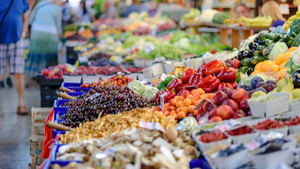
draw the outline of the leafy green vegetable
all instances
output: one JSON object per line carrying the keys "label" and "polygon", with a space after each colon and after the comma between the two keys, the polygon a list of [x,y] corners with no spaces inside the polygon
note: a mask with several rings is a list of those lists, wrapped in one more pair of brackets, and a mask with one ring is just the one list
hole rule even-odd
{"label": "leafy green vegetable", "polygon": [[269,60],[273,61],[274,60],[275,60],[278,55],[285,53],[288,49],[287,45],[283,42],[276,42],[273,48],[269,54],[268,56]]}
{"label": "leafy green vegetable", "polygon": [[189,38],[190,37],[188,33],[184,31],[178,31],[174,34],[173,34],[170,40],[170,43],[174,43],[179,41],[183,38]]}
{"label": "leafy green vegetable", "polygon": [[293,37],[296,37],[300,32],[300,18],[296,19],[292,22],[292,23],[290,27],[290,31],[289,35]]}
{"label": "leafy green vegetable", "polygon": [[300,32],[295,38],[294,36],[294,41],[292,46],[294,46],[298,47],[300,44]]}
{"label": "leafy green vegetable", "polygon": [[227,13],[223,12],[219,12],[215,14],[213,18],[213,23],[218,24],[223,24],[225,19],[229,19],[230,17]]}
{"label": "leafy green vegetable", "polygon": [[291,74],[300,68],[300,48],[297,49],[297,50],[293,52],[287,63],[285,65],[286,68],[288,68],[287,72],[290,74]]}

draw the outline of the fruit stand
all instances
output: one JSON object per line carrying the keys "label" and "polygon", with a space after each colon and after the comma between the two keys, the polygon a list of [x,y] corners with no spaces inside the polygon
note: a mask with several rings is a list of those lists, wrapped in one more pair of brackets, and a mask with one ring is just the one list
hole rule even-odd
{"label": "fruit stand", "polygon": [[[140,14],[131,17],[140,20],[121,28],[133,31],[135,33],[112,31],[110,36],[101,33],[109,30],[100,25],[98,28],[99,40],[74,47],[79,57],[78,62],[74,65],[63,64],[43,69],[39,75],[44,81],[63,80],[55,90],[59,90],[57,99],[53,100],[53,109],[45,123],[45,135],[42,153],[43,158],[47,158],[43,168],[61,169],[94,168],[200,168],[208,169],[255,168],[299,168],[300,120],[299,110],[300,106],[300,56],[299,39],[300,33],[297,26],[300,20],[296,14],[284,28],[279,27],[272,31],[263,31],[250,36],[252,29],[264,29],[271,24],[269,18],[240,19],[244,26],[233,24],[224,24],[228,17],[219,11],[217,18],[210,16],[214,23],[193,23],[189,26],[208,26],[220,29],[220,37],[213,33],[198,35],[188,33],[184,31],[177,31],[165,36],[148,36],[150,29],[145,29],[138,23],[142,21],[151,24],[156,21]],[[239,47],[233,50],[226,45],[228,29],[231,29],[231,47]],[[199,16],[199,11],[194,11],[183,17],[186,21],[195,15]],[[161,29],[173,23],[167,18]],[[243,43],[239,44],[239,31],[242,32]],[[105,20],[98,23],[114,24],[113,21]],[[263,22],[260,28],[256,26]],[[54,147],[49,147],[50,142]]]}

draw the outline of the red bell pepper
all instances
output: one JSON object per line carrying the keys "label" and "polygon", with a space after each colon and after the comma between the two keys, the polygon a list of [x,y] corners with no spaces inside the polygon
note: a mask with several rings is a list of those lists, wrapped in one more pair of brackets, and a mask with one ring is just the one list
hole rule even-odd
{"label": "red bell pepper", "polygon": [[198,89],[199,88],[198,85],[184,85],[184,86],[179,89],[181,89],[177,94],[178,96],[182,95],[182,94],[184,90],[188,90],[190,92],[195,89]]}
{"label": "red bell pepper", "polygon": [[185,84],[187,84],[191,76],[197,72],[192,68],[188,68],[182,75],[181,77],[181,81]]}
{"label": "red bell pepper", "polygon": [[174,89],[176,93],[180,91],[180,87],[183,87],[183,84],[181,80],[176,78],[175,78],[172,80],[171,81],[167,86],[168,91],[169,90],[173,90]]}
{"label": "red bell pepper", "polygon": [[218,91],[219,91],[223,88],[228,88],[232,90],[233,90],[233,86],[229,83],[220,83],[220,85],[218,87]]}
{"label": "red bell pepper", "polygon": [[210,62],[205,64],[205,65],[203,69],[205,70],[203,70],[206,76],[216,74],[218,73],[226,67],[226,64],[222,61],[218,60],[214,60]]}
{"label": "red bell pepper", "polygon": [[175,97],[177,95],[171,90],[166,93],[168,94],[164,96],[164,103],[166,103]]}
{"label": "red bell pepper", "polygon": [[200,81],[203,77],[203,76],[197,73],[194,74],[190,77],[189,82],[188,84],[191,85],[197,85],[201,82]]}
{"label": "red bell pepper", "polygon": [[207,93],[213,92],[216,88],[217,89],[220,84],[220,80],[214,76],[210,75],[208,75],[208,76],[202,79],[198,86],[201,88]]}
{"label": "red bell pepper", "polygon": [[200,75],[205,76],[205,71],[204,67],[205,69],[205,64],[202,64],[198,69],[197,71]]}
{"label": "red bell pepper", "polygon": [[234,81],[230,83],[232,85],[233,89],[237,89],[238,85],[239,84],[235,81]]}
{"label": "red bell pepper", "polygon": [[236,70],[232,68],[224,68],[224,69],[220,71],[217,75],[217,78],[221,80],[219,81],[226,82],[231,82],[235,81],[237,77],[236,72]]}

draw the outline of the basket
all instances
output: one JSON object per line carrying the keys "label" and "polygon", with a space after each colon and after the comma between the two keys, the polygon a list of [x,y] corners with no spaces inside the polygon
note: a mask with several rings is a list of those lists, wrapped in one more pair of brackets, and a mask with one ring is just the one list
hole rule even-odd
{"label": "basket", "polygon": [[59,91],[59,86],[47,86],[41,85],[40,88],[41,103],[41,107],[52,107],[55,99],[57,99],[57,94]]}
{"label": "basket", "polygon": [[39,74],[37,75],[36,76],[36,80],[37,84],[41,85],[40,86],[44,85],[49,86],[60,86],[63,82],[63,80],[61,79],[46,79],[43,75]]}
{"label": "basket", "polygon": [[62,167],[64,167],[68,165],[69,163],[74,162],[81,163],[81,161],[73,161],[69,160],[61,161],[57,160],[56,158],[59,148],[60,147],[64,145],[54,145],[54,146],[51,152],[50,157],[50,164],[48,165],[52,165],[57,164]]}

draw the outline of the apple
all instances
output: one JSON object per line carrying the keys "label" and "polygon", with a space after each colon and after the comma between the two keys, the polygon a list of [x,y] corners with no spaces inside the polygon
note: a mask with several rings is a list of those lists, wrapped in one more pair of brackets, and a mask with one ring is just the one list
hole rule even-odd
{"label": "apple", "polygon": [[53,78],[55,74],[55,73],[52,69],[50,72],[49,70],[48,76],[51,78]]}
{"label": "apple", "polygon": [[245,99],[246,100],[242,100],[239,105],[240,105],[240,109],[244,111],[245,112],[251,111],[250,110],[250,108],[247,100]]}
{"label": "apple", "polygon": [[234,90],[231,96],[231,99],[235,101],[235,102],[239,104],[242,100],[248,99],[248,95],[246,91],[244,89],[240,88],[239,88],[235,90]]}
{"label": "apple", "polygon": [[222,105],[218,107],[217,110],[217,116],[219,116],[224,120],[225,120],[229,119],[233,116],[234,112],[230,106],[226,105]]}
{"label": "apple", "polygon": [[212,117],[217,116],[217,108],[212,109],[209,113],[209,119],[214,118]]}
{"label": "apple", "polygon": [[225,100],[222,104],[222,105],[226,105],[230,106],[233,110],[234,111],[238,110],[238,108],[239,108],[237,103],[231,99],[229,99]]}
{"label": "apple", "polygon": [[243,110],[239,110],[235,111],[235,112],[233,116],[234,119],[239,118],[246,117],[247,116]]}
{"label": "apple", "polygon": [[209,120],[208,123],[213,123],[221,121],[223,121],[223,119],[222,118],[218,116],[215,116]]}
{"label": "apple", "polygon": [[226,101],[224,100],[228,99],[228,97],[225,93],[221,91],[217,91],[213,96],[213,100],[212,98],[214,104],[219,105],[221,105],[223,101]]}
{"label": "apple", "polygon": [[46,77],[47,75],[48,77],[48,69],[42,69],[41,72],[42,75]]}
{"label": "apple", "polygon": [[231,89],[227,88],[222,88],[220,91],[224,92],[227,96],[229,99],[230,99],[233,92]]}

